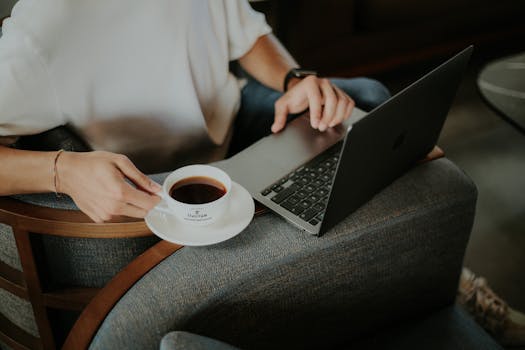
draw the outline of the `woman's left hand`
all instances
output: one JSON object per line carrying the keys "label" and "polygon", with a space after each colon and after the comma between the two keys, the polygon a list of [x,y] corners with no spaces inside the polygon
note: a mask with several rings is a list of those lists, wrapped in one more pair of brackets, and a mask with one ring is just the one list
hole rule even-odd
{"label": "woman's left hand", "polygon": [[302,112],[308,108],[310,115],[310,121],[312,128],[324,131],[341,123],[349,118],[355,105],[354,101],[344,92],[325,78],[321,78],[314,76],[309,76],[301,80],[291,80],[288,91],[280,98],[275,102],[275,113],[274,122],[271,129],[274,133],[278,132],[284,128],[288,114],[294,114]]}

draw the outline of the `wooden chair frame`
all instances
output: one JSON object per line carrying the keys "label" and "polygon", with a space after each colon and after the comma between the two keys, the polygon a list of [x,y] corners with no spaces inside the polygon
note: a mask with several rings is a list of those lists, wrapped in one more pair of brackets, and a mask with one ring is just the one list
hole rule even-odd
{"label": "wooden chair frame", "polygon": [[35,258],[31,236],[36,235],[51,235],[72,238],[122,238],[141,237],[153,235],[142,220],[124,219],[118,222],[99,224],[94,223],[84,214],[79,211],[56,209],[29,204],[10,198],[0,197],[0,222],[12,227],[13,233],[22,267],[22,272],[0,261],[0,287],[14,295],[30,302],[32,307],[40,337],[33,336],[10,321],[0,314],[0,339],[13,349],[55,349],[56,345],[49,319],[48,308],[76,311],[81,311],[89,302],[99,290],[98,288],[75,288],[52,290],[44,288]]}
{"label": "wooden chair frame", "polygon": [[[66,340],[63,348],[72,349],[87,348],[97,330],[107,314],[129,288],[139,279],[157,264],[183,246],[162,241],[150,248],[122,270],[103,289],[104,293],[99,293],[100,288],[73,288],[57,290],[44,290],[39,274],[30,237],[32,234],[57,236],[73,238],[123,238],[142,237],[152,235],[143,220],[126,218],[118,222],[99,224],[94,223],[81,211],[55,209],[28,204],[8,197],[0,197],[0,222],[12,226],[23,271],[19,271],[0,261],[0,288],[30,302],[41,338],[35,337],[11,322],[0,314],[0,339],[14,349],[55,349],[56,345],[48,315],[48,308],[77,311],[83,311]],[[256,216],[266,212],[265,207],[256,205]],[[89,309],[84,308],[89,304]]]}
{"label": "wooden chair frame", "polygon": [[[104,287],[100,291],[83,310],[66,339],[62,349],[67,350],[87,349],[100,326],[113,307],[136,282],[154,267],[166,258],[183,247],[163,240],[147,250],[129,264],[120,272]],[[436,145],[431,152],[423,159],[418,163],[423,163],[444,157],[444,152]],[[256,201],[256,207],[255,216],[259,216],[267,212],[268,209]]]}
{"label": "wooden chair frame", "polygon": [[143,276],[163,260],[181,248],[182,246],[165,241],[161,241],[147,250],[129,264],[110,281],[91,301],[83,311],[67,337],[62,350],[68,350],[87,349],[100,326],[113,307],[132,286]]}
{"label": "wooden chair frame", "polygon": [[[161,241],[135,259],[122,270],[105,286],[100,291],[91,301],[83,311],[75,323],[64,343],[63,350],[68,350],[87,349],[100,326],[113,307],[122,297],[137,281],[158,264],[184,246],[182,246],[165,241]],[[255,216],[260,216],[269,210],[265,207],[256,201]]]}

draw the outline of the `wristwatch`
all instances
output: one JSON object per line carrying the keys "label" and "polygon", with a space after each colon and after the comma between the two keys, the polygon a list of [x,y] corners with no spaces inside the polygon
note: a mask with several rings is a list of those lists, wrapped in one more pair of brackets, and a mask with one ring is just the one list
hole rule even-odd
{"label": "wristwatch", "polygon": [[283,86],[283,90],[285,93],[288,89],[288,85],[291,79],[294,78],[302,79],[306,77],[311,75],[318,76],[318,74],[315,70],[307,69],[296,68],[292,68],[286,75],[284,79]]}

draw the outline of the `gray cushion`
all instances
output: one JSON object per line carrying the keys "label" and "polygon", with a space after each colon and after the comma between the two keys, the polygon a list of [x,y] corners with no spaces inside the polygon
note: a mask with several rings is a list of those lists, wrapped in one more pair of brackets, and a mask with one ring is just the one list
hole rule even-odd
{"label": "gray cushion", "polygon": [[16,246],[16,243],[13,236],[13,232],[11,227],[7,225],[0,223],[0,261],[1,261],[14,268],[21,271],[22,269]]}
{"label": "gray cushion", "polygon": [[[105,239],[70,238],[45,235],[34,235],[33,239],[34,249],[38,254],[42,271],[46,273],[46,282],[50,285],[90,287],[102,287],[116,274],[131,261],[159,240],[156,236],[133,238]],[[19,298],[3,290],[0,290],[0,313],[31,334],[38,335],[30,303]],[[22,269],[11,227],[0,223],[0,261],[18,270]],[[12,196],[16,199],[34,205],[69,210],[78,210],[73,201],[67,196],[58,197],[50,193],[38,194]],[[154,180],[162,183],[166,174],[151,175]]]}
{"label": "gray cushion", "polygon": [[165,335],[162,339],[160,347],[161,350],[236,350],[237,348],[219,341],[209,338],[186,332],[172,332]]}
{"label": "gray cushion", "polygon": [[352,347],[359,349],[419,349],[436,350],[449,349],[478,350],[501,349],[503,348],[497,343],[464,311],[458,306],[451,306],[436,312],[406,323],[392,327],[384,331],[377,332],[372,336],[352,344]]}
{"label": "gray cushion", "polygon": [[[458,306],[449,306],[418,319],[399,325],[392,326],[382,331],[374,331],[373,335],[354,342],[337,344],[336,348],[375,349],[415,349],[440,350],[445,349],[478,350],[503,349],[481,327]],[[190,350],[209,350],[218,349],[231,350],[236,349],[227,344],[209,338],[186,332],[170,332],[161,341],[161,350],[175,350],[179,349]]]}
{"label": "gray cushion", "polygon": [[[40,253],[48,268],[49,276],[54,283],[64,285],[94,287],[102,287],[120,270],[141,253],[159,240],[156,236],[138,238],[108,239],[95,239],[67,238],[44,235],[35,240],[35,249]],[[18,200],[35,205],[59,209],[72,210],[79,210],[69,196],[58,197],[50,192],[41,194],[17,195],[12,197]],[[5,224],[0,224],[0,260],[16,269],[21,270],[21,266],[11,228]],[[150,177],[161,184],[168,173],[151,175]]]}
{"label": "gray cushion", "polygon": [[12,294],[5,290],[0,289],[0,314],[4,315],[9,320],[19,327],[25,330],[30,334],[38,337],[39,333],[33,313],[31,303]]}
{"label": "gray cushion", "polygon": [[447,159],[440,159],[414,168],[321,238],[309,236],[272,214],[256,218],[243,233],[228,241],[208,247],[187,247],[178,251],[149,272],[117,303],[100,328],[91,345],[91,349],[124,348],[157,349],[164,335],[171,331],[187,331],[220,340],[241,348],[259,348],[320,347],[356,339],[369,331],[398,320],[448,305],[454,301],[459,273],[475,210],[476,189],[469,179]]}

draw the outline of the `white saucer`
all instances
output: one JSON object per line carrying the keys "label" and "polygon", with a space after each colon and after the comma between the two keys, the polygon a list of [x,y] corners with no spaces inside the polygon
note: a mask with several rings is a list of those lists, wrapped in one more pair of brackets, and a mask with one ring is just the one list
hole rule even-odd
{"label": "white saucer", "polygon": [[197,226],[184,223],[173,215],[168,214],[155,209],[151,210],[145,218],[146,224],[154,234],[163,239],[178,244],[188,246],[201,246],[215,244],[229,239],[240,233],[252,220],[255,210],[254,202],[249,192],[240,185],[232,181],[232,187],[230,196],[229,206],[223,216],[213,223],[205,226]]}

